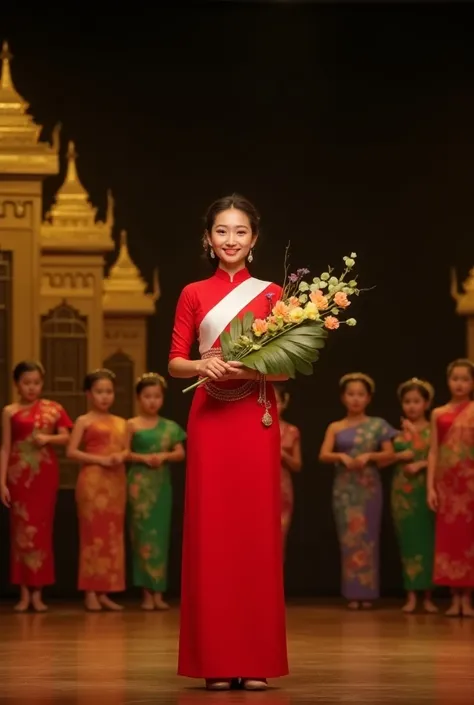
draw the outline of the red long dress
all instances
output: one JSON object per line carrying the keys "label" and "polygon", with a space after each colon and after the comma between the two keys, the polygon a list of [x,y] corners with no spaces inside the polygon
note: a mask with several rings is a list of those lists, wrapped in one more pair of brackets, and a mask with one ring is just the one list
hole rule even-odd
{"label": "red long dress", "polygon": [[[178,674],[198,678],[251,678],[278,677],[288,674],[286,643],[281,530],[280,435],[275,399],[271,385],[267,384],[267,397],[271,402],[272,426],[266,427],[262,424],[263,408],[258,402],[258,384],[227,381],[213,387],[226,393],[244,397],[236,400],[219,400],[203,387],[195,390],[188,425],[187,466],[182,569],[181,620]],[[186,286],[178,301],[170,358],[181,357],[189,360],[191,346],[203,330],[201,323],[210,311],[250,277],[247,270],[238,271],[232,282],[227,273],[219,269],[212,278]],[[235,313],[251,310],[257,317],[266,317],[271,307],[269,294],[278,299],[281,289],[271,283],[251,301],[233,299]],[[226,329],[232,316],[220,319]],[[211,348],[219,346],[218,334]]]}
{"label": "red long dress", "polygon": [[52,446],[37,447],[33,442],[34,431],[52,435],[58,428],[72,428],[72,423],[62,406],[55,402],[42,399],[31,406],[17,411],[11,416],[11,449],[7,472],[7,482],[11,498],[10,518],[11,566],[11,580],[13,584],[39,588],[55,582],[53,547],[52,542],[55,507],[59,481],[59,470],[57,457]]}
{"label": "red long dress", "polygon": [[438,459],[435,480],[439,503],[436,520],[435,560],[434,579],[435,584],[457,588],[474,587],[474,402],[467,402],[440,414],[437,419],[438,445]]}

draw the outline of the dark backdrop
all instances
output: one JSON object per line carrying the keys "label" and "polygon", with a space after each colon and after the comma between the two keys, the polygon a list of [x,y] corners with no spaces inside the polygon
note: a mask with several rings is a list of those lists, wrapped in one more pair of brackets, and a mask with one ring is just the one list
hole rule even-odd
{"label": "dark backdrop", "polygon": [[[140,16],[47,14],[3,18],[2,28],[14,54],[13,75],[18,90],[30,101],[35,118],[50,131],[57,119],[63,123],[63,139],[75,139],[79,155],[78,170],[95,204],[104,210],[106,187],[112,187],[116,200],[116,230],[128,228],[131,255],[148,280],[159,265],[162,293],[156,318],[150,322],[149,368],[165,371],[174,310],[182,286],[207,273],[200,257],[201,217],[210,200],[237,189],[256,202],[263,215],[263,239],[254,264],[255,275],[281,281],[284,247],[291,238],[293,265],[310,267],[318,272],[355,249],[362,283],[377,286],[353,306],[359,327],[334,334],[312,377],[294,382],[288,419],[301,427],[305,468],[295,479],[296,509],[288,545],[287,588],[290,595],[338,594],[339,560],[331,509],[332,470],[317,464],[318,450],[326,424],[341,416],[336,381],[345,372],[361,369],[374,376],[378,387],[372,410],[396,425],[400,416],[395,394],[398,382],[417,374],[436,383],[438,403],[446,398],[444,371],[448,361],[465,353],[465,324],[456,315],[449,294],[449,267],[456,264],[463,278],[474,261],[472,187],[474,105],[472,11],[467,5],[359,6],[275,4],[260,7],[223,2],[141,12]],[[73,493],[62,491],[59,500],[56,530],[58,582],[54,593],[67,596],[75,593],[77,541]],[[400,567],[387,503],[382,540],[382,587],[385,594],[397,593],[401,586]],[[171,557],[171,593],[178,593],[184,468],[173,470],[175,495]],[[185,426],[190,397],[181,395],[182,382],[171,382],[165,413]],[[1,591],[7,595],[7,515],[2,511]],[[46,206],[61,182],[62,176],[45,183]],[[234,430],[236,451],[250,454],[237,426]],[[384,473],[387,492],[389,471]]]}

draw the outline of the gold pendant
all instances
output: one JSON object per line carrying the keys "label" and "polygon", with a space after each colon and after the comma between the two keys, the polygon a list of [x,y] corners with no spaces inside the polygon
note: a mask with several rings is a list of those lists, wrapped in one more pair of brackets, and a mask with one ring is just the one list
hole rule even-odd
{"label": "gold pendant", "polygon": [[265,427],[269,427],[272,425],[273,421],[272,417],[268,410],[267,408],[262,418],[262,423]]}

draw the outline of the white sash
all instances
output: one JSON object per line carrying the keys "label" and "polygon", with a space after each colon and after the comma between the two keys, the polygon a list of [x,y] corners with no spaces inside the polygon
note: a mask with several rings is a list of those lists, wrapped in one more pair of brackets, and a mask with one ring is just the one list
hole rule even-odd
{"label": "white sash", "polygon": [[235,288],[228,294],[207,313],[200,325],[199,332],[199,350],[201,355],[210,349],[214,343],[232,320],[239,314],[241,310],[269,286],[270,282],[264,281],[254,278],[249,278],[244,281]]}

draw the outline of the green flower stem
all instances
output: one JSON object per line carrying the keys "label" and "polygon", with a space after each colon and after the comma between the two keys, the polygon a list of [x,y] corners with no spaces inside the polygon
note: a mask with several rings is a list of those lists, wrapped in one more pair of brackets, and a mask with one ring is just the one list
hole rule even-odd
{"label": "green flower stem", "polygon": [[181,391],[184,394],[206,383],[209,379],[210,378],[206,377],[201,379],[200,379],[195,383]]}

